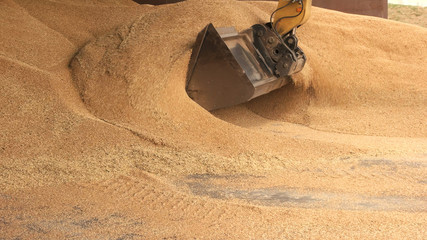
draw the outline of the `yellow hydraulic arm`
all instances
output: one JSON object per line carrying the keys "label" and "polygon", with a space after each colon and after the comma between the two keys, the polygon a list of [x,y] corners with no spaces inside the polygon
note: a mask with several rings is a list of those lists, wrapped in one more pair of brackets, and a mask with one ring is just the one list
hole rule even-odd
{"label": "yellow hydraulic arm", "polygon": [[273,13],[272,18],[274,14],[273,28],[281,35],[284,35],[290,31],[294,28],[299,26],[305,23],[309,19],[311,12],[312,0],[279,0],[277,9]]}

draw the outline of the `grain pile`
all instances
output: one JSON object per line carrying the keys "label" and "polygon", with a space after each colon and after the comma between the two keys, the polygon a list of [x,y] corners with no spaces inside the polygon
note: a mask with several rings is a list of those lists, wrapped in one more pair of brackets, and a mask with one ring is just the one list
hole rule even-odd
{"label": "grain pile", "polygon": [[[217,1],[189,1],[152,10],[131,24],[123,27],[115,32],[100,38],[84,47],[71,62],[74,79],[87,108],[96,116],[111,123],[126,127],[149,136],[157,141],[178,149],[212,151],[221,156],[245,152],[254,157],[248,161],[260,161],[259,153],[285,156],[290,159],[327,158],[355,151],[347,146],[336,145],[332,146],[305,140],[299,141],[284,139],[239,128],[215,118],[189,99],[184,91],[185,75],[193,41],[199,30],[210,22],[217,26],[235,26],[239,30],[268,18],[268,14],[274,7],[274,3],[268,12],[241,2]],[[348,20],[348,15],[316,9],[311,23],[301,28],[301,41],[309,59],[308,65],[301,74],[295,76],[296,86],[282,89],[247,104],[248,109],[265,118],[302,124],[316,129],[346,133],[385,136],[397,136],[422,137],[426,135],[425,119],[427,115],[425,81],[427,69],[419,66],[425,65],[426,48],[425,29],[407,26],[414,37],[408,40],[402,33],[402,24],[391,24],[385,20],[354,16]],[[227,168],[247,171],[247,163],[239,167],[239,161],[220,162]],[[171,161],[158,169],[167,169],[172,172],[178,169],[175,163]],[[420,56],[406,55],[408,46],[419,50]],[[205,171],[221,172],[213,161]],[[303,152],[295,151],[302,145],[318,145]],[[194,168],[192,164],[183,163],[187,169]]]}
{"label": "grain pile", "polygon": [[[301,209],[275,210],[240,205],[236,208],[181,193],[162,177],[181,179],[199,174],[265,176],[277,176],[256,184],[272,186],[280,183],[293,189],[365,194],[371,196],[401,196],[405,198],[426,199],[425,166],[427,143],[427,41],[425,28],[369,17],[352,15],[314,8],[312,19],[298,30],[301,45],[309,61],[302,72],[294,76],[295,85],[290,85],[242,105],[213,112],[207,112],[189,99],[184,89],[187,67],[196,35],[210,21],[216,26],[234,26],[239,30],[266,21],[277,4],[269,2],[246,2],[226,0],[193,0],[155,7],[124,0],[33,1],[27,0],[5,0],[0,3],[0,113],[0,203],[5,205],[9,196],[36,196],[35,204],[43,205],[46,191],[57,192],[52,210],[40,210],[23,200],[44,225],[38,228],[53,230],[45,235],[53,238],[64,237],[58,229],[68,229],[54,212],[70,208],[73,215],[75,206],[103,206],[112,212],[119,205],[123,214],[143,216],[150,225],[137,230],[158,229],[144,235],[158,238],[175,235],[184,238],[198,236],[187,233],[178,226],[162,229],[174,221],[166,206],[185,213],[182,222],[202,229],[201,236],[246,238],[244,225],[230,227],[222,216],[230,214],[230,223],[249,219],[259,231],[251,233],[254,238],[275,238],[284,232],[288,238],[308,236],[336,236],[335,230],[326,228],[331,221],[339,225],[347,236],[371,236],[389,237],[396,225],[405,226],[396,236],[422,237],[423,233],[418,231],[426,212],[413,215],[406,213],[369,213],[366,222],[363,210],[354,215],[341,209],[331,211],[326,209],[304,211],[304,217],[298,218]],[[10,223],[6,236],[19,236],[19,228],[29,229],[32,223],[17,216],[19,206],[11,205],[3,208],[5,219],[0,218],[0,225]],[[120,238],[119,234],[135,228],[126,223],[112,228],[98,216],[97,208],[87,207],[97,219],[97,231],[107,234],[104,238]],[[369,219],[379,225],[384,216],[391,220],[384,225],[387,232],[371,228]],[[89,235],[75,235],[81,237],[95,237],[87,225],[70,223],[72,231],[77,224]],[[133,209],[144,201],[151,198],[146,209]],[[213,227],[202,225],[219,219],[224,221]],[[303,222],[309,222],[312,231],[299,228]],[[376,159],[392,165],[384,166],[370,163]],[[86,202],[66,197],[70,194],[84,198]],[[44,231],[35,232],[31,237],[43,237]],[[206,218],[193,221],[200,211]],[[46,224],[46,215],[57,219]],[[274,222],[277,217],[291,222]],[[112,197],[104,206],[105,195]],[[193,202],[206,206],[198,208]],[[155,218],[161,212],[162,219]]]}

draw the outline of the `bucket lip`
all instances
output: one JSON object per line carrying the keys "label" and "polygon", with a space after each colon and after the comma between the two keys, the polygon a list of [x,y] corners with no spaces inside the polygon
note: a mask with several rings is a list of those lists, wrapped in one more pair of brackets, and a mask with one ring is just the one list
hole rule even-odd
{"label": "bucket lip", "polygon": [[187,89],[194,71],[197,64],[197,60],[199,57],[199,56],[203,41],[205,39],[208,29],[211,28],[215,29],[212,23],[209,23],[198,35],[195,43],[193,47],[193,50],[190,59],[189,66],[189,70],[187,74],[186,80],[186,84],[185,88]]}

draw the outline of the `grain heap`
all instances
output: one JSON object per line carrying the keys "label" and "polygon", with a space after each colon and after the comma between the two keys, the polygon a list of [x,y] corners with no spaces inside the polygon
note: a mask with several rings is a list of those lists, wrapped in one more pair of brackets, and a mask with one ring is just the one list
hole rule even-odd
{"label": "grain heap", "polygon": [[[249,151],[283,155],[292,159],[305,158],[311,156],[331,157],[331,152],[343,153],[339,146],[318,147],[308,150],[303,157],[294,151],[301,144],[313,144],[306,141],[296,143],[292,140],[282,139],[241,129],[213,117],[188,98],[184,90],[185,78],[191,48],[198,31],[211,21],[216,26],[235,26],[240,30],[253,24],[265,21],[275,4],[269,4],[269,10],[265,11],[242,2],[218,1],[187,1],[182,3],[155,9],[142,16],[131,25],[124,27],[85,46],[73,60],[71,66],[82,98],[89,110],[101,119],[144,133],[165,144],[179,149],[213,151],[219,155],[240,153]],[[406,39],[402,33],[402,24],[391,24],[385,20],[356,16],[349,19],[348,15],[325,10],[315,9],[312,20],[301,28],[299,35],[309,60],[308,65],[301,74],[295,76],[296,86],[284,88],[247,104],[247,111],[252,111],[265,118],[302,124],[317,129],[338,132],[373,135],[421,137],[426,135],[425,117],[427,112],[425,85],[426,69],[419,66],[425,65],[426,48],[425,29],[413,26],[405,26],[414,38]],[[420,57],[406,55],[408,46],[420,51]],[[256,6],[265,7],[265,3],[252,3]],[[217,115],[227,115],[226,110]]]}
{"label": "grain heap", "polygon": [[[249,104],[250,108],[262,116],[272,119],[292,121],[316,128],[360,134],[371,134],[387,136],[423,136],[427,134],[424,120],[427,112],[424,87],[427,74],[425,67],[426,41],[424,37],[425,29],[413,27],[414,37],[407,39],[400,24],[390,25],[389,21],[356,16],[350,19],[344,14],[338,14],[323,10],[323,15],[315,10],[313,19],[299,33],[303,47],[308,54],[309,65],[297,78],[297,83],[302,82],[305,88],[309,88],[312,96],[298,107],[288,103],[291,97],[282,90]],[[174,115],[169,121],[189,122],[197,118],[203,111],[190,102],[183,90],[185,67],[192,44],[198,31],[209,22],[213,22],[215,26],[236,26],[239,30],[268,19],[268,13],[255,8],[249,9],[247,3],[212,1],[189,1],[169,7],[155,10],[143,16],[128,27],[124,27],[114,34],[102,38],[83,49],[73,63],[74,68],[83,97],[90,109],[98,115],[110,119],[122,119],[131,113],[146,116],[154,113],[158,116]],[[419,49],[418,55],[408,54],[408,48]],[[173,113],[174,108],[179,112]]]}
{"label": "grain heap", "polygon": [[[56,0],[52,1],[0,0],[0,162],[0,236],[34,239],[89,238],[122,239],[136,237],[151,239],[174,238],[262,239],[293,238],[334,238],[338,234],[346,238],[425,238],[421,230],[425,224],[425,164],[427,144],[427,41],[425,28],[376,18],[352,15],[314,8],[312,19],[298,30],[301,46],[309,60],[302,72],[294,76],[295,83],[242,105],[209,113],[189,99],[184,88],[187,69],[193,43],[198,32],[211,21],[215,26],[234,26],[239,30],[267,21],[276,4],[271,2],[248,2],[225,0],[192,0],[161,6],[139,5],[129,0]],[[321,207],[321,201],[314,207],[262,207],[199,197],[175,185],[195,176],[200,179],[213,174],[221,175],[216,181],[243,187],[239,177],[250,176],[255,188],[273,189],[277,184],[296,191],[315,193],[325,199],[335,195],[351,202],[356,210],[349,210],[334,202],[327,202],[333,209]],[[414,203],[416,211],[371,211],[378,205],[366,203],[366,198],[385,203],[384,210],[404,202]]]}
{"label": "grain heap", "polygon": [[[31,42],[17,42],[10,36],[17,35],[23,39],[34,38],[10,24],[1,29],[9,34],[2,34],[3,69],[9,69],[2,77],[3,94],[2,99],[4,156],[19,157],[24,160],[4,163],[3,168],[7,165],[8,179],[16,184],[25,184],[25,180],[17,181],[16,170],[40,174],[64,180],[78,176],[83,178],[104,176],[105,171],[123,173],[136,166],[149,171],[178,174],[201,172],[262,172],[278,169],[295,160],[333,159],[339,156],[353,154],[376,154],[380,151],[339,143],[292,138],[236,126],[254,126],[273,120],[292,122],[327,131],[384,136],[415,137],[426,136],[426,58],[427,52],[424,28],[360,16],[353,16],[315,8],[311,21],[299,30],[302,46],[310,61],[303,72],[295,76],[296,86],[289,86],[255,100],[245,105],[215,112],[216,117],[201,108],[187,97],[184,88],[187,66],[195,36],[209,21],[218,26],[235,26],[239,31],[255,23],[265,22],[275,3],[247,3],[223,0],[209,1],[189,1],[155,8],[145,5],[121,15],[114,11],[117,2],[101,4],[106,11],[104,16],[116,15],[112,23],[89,24],[90,21],[99,21],[100,17],[95,15],[90,20],[78,20],[79,30],[74,29],[75,24],[59,24],[54,20],[65,14],[40,11],[44,4],[34,5],[27,1],[17,1],[35,16],[57,31],[52,30],[28,15],[27,28],[37,29],[34,34],[44,33]],[[127,21],[132,23],[87,43],[73,59],[73,53],[93,34],[98,35],[108,27]],[[13,11],[3,17],[7,19],[14,14],[22,14],[22,8],[12,1],[2,3]],[[22,164],[36,154],[35,166],[29,169]],[[73,13],[67,15],[74,21],[92,14]],[[90,11],[95,6],[83,3],[79,12]],[[69,13],[69,5],[58,3],[57,8]],[[65,67],[71,59],[72,81]],[[80,158],[89,158],[95,163],[81,163]],[[92,171],[79,171],[86,165],[91,165]],[[417,54],[408,54],[408,47],[417,50]],[[17,89],[27,85],[27,93]],[[53,161],[64,157],[73,161]],[[32,49],[38,49],[39,55],[32,54]],[[22,146],[15,146],[11,142],[20,142]],[[121,3],[120,9],[130,9]],[[305,152],[298,151],[304,145]],[[416,147],[410,151],[420,152]],[[403,37],[409,33],[412,38]],[[28,127],[22,128],[23,121]],[[15,110],[18,102],[21,107]]]}

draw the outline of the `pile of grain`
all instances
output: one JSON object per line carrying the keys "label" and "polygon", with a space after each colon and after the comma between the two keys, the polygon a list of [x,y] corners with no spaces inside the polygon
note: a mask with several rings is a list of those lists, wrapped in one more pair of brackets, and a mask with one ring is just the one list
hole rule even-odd
{"label": "pile of grain", "polygon": [[[276,3],[244,2],[225,0],[199,1],[193,0],[157,7],[135,4],[130,1],[83,1],[72,3],[61,1],[34,3],[28,0],[1,1],[0,17],[6,23],[1,26],[0,64],[1,78],[1,165],[0,178],[3,187],[25,186],[33,184],[105,178],[117,174],[126,174],[137,168],[156,173],[172,174],[211,173],[257,173],[286,168],[290,164],[304,164],[315,161],[328,161],[338,157],[391,152],[340,142],[323,141],[310,138],[294,138],[240,126],[271,124],[273,120],[302,124],[323,131],[388,136],[411,137],[425,137],[427,133],[426,123],[427,111],[426,29],[369,17],[355,16],[314,8],[312,19],[297,32],[309,60],[305,70],[294,77],[297,85],[286,87],[241,106],[215,112],[216,117],[203,109],[189,99],[184,89],[187,66],[196,35],[210,21],[216,26],[235,26],[239,31],[257,23],[265,22]],[[239,119],[239,126],[221,119]]]}
{"label": "pile of grain", "polygon": [[[266,118],[298,123],[322,130],[372,135],[421,137],[427,134],[424,120],[427,115],[425,81],[427,74],[425,57],[427,53],[425,34],[426,30],[418,27],[393,24],[386,20],[357,16],[351,18],[347,15],[325,10],[315,9],[311,21],[299,30],[302,45],[309,59],[308,65],[301,74],[294,76],[298,87],[289,87],[255,100],[248,105],[249,109]],[[214,126],[227,130],[227,136],[232,131],[189,100],[183,90],[186,66],[193,41],[198,31],[211,21],[217,26],[236,26],[239,30],[267,19],[269,11],[249,7],[248,3],[224,1],[188,1],[154,10],[142,16],[130,26],[125,27],[86,46],[73,61],[72,66],[80,91],[87,106],[97,116],[115,121],[131,122],[138,127],[138,122],[151,123],[156,122],[153,127],[160,126],[167,129],[165,135],[169,135],[175,126],[191,132],[195,126],[204,129]],[[411,31],[411,38],[407,38],[407,31]],[[415,49],[417,54],[408,54]],[[216,136],[222,135],[212,130]],[[194,135],[201,130],[195,129]],[[269,4],[272,10],[275,4]]]}
{"label": "pile of grain", "polygon": [[[209,21],[218,26],[235,26],[240,30],[267,20],[276,3],[221,0],[189,0],[181,3],[161,6],[139,5],[130,0],[2,0],[0,4],[0,190],[0,238],[53,239],[71,238],[144,239],[185,239],[196,238],[219,239],[345,238],[424,239],[426,155],[426,72],[426,29],[370,17],[356,16],[315,8],[312,19],[298,30],[301,45],[308,57],[307,67],[294,77],[294,84],[242,105],[209,113],[188,98],[184,88],[189,58],[196,35]],[[274,193],[271,200],[286,199],[281,206],[256,206],[260,202],[237,200],[217,200],[201,196],[191,186],[210,191],[216,183],[229,193],[242,191],[250,194],[245,197],[271,201],[263,192]],[[302,193],[296,198],[285,189]],[[213,191],[210,196],[224,195]]]}

